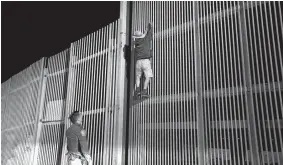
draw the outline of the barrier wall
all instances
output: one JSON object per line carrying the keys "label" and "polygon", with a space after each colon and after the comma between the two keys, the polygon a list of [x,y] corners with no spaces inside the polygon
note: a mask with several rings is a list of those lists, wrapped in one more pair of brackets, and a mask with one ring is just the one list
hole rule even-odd
{"label": "barrier wall", "polygon": [[1,89],[2,90],[1,95],[1,114],[2,112],[1,121],[1,151],[1,164],[27,164],[32,159],[34,150],[35,138],[37,128],[38,118],[38,108],[40,100],[45,59],[43,57],[42,59],[34,63],[24,70],[10,78],[9,80],[2,84]]}
{"label": "barrier wall", "polygon": [[154,77],[149,88],[150,98],[138,104],[133,100],[130,111],[128,164],[235,164],[283,164],[282,149],[282,123],[283,119],[282,112],[282,77],[283,73],[281,48],[283,43],[282,28],[282,3],[276,2],[133,2],[132,29],[145,31],[148,23],[152,22],[154,35],[152,45],[153,54],[152,63]]}
{"label": "barrier wall", "polygon": [[[94,164],[136,165],[143,164],[197,164],[201,165],[216,164],[254,165],[265,164],[283,164],[282,150],[283,104],[282,98],[283,80],[283,71],[282,50],[283,45],[282,22],[282,2],[144,2],[140,1],[128,6],[126,2],[121,2],[121,18],[97,31],[71,44],[70,48],[47,59],[42,59],[8,80],[1,85],[1,134],[2,164],[30,164],[35,165],[66,164],[66,143],[65,130],[70,126],[69,115],[76,110],[82,112],[84,117],[83,127],[87,130],[90,151]],[[152,57],[153,78],[149,87],[150,98],[141,102],[133,100],[135,66],[133,44],[132,49],[131,60],[126,68],[124,53],[126,53],[126,39],[128,32],[126,21],[129,16],[131,20],[130,31],[145,30],[150,21],[153,25]],[[130,92],[129,101],[124,97]],[[132,14],[126,13],[131,6]],[[132,73],[127,76],[126,69]],[[127,120],[127,110],[129,115]]]}
{"label": "barrier wall", "polygon": [[66,49],[66,50],[55,55],[49,58],[48,59],[45,77],[44,84],[45,82],[45,87],[42,105],[40,109],[41,112],[40,117],[41,121],[39,124],[39,128],[37,134],[37,144],[38,144],[36,149],[37,153],[36,157],[35,164],[42,165],[61,164],[62,147],[63,143],[64,133],[64,120],[66,105],[66,101],[69,67],[70,53],[70,49]]}
{"label": "barrier wall", "polygon": [[[118,38],[119,32],[118,34],[119,21],[116,21],[101,29],[71,44],[71,52],[69,72],[67,106],[65,119],[66,129],[71,125],[68,116],[74,111],[79,111],[83,113],[84,119],[83,125],[87,132],[87,138],[89,142],[89,147],[91,155],[93,159],[93,164],[112,164],[113,156],[113,150],[115,146],[115,138],[117,138],[116,132],[118,111],[116,97],[115,99],[116,93],[117,78],[120,74],[117,69],[118,55],[119,50],[117,46]],[[65,145],[64,147],[62,159],[66,163],[65,153],[67,153]]]}

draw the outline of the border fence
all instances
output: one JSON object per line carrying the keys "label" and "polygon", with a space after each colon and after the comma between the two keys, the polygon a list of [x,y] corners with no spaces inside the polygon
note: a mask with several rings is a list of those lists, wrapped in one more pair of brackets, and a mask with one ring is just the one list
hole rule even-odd
{"label": "border fence", "polygon": [[[24,165],[30,164],[35,165],[66,164],[66,144],[65,131],[70,125],[68,117],[73,110],[82,111],[84,118],[83,126],[86,129],[93,163],[107,165],[111,164],[148,165],[162,164],[169,165],[210,165],[214,164],[253,165],[283,165],[283,143],[282,139],[283,115],[283,62],[282,58],[283,39],[282,2],[175,2],[136,1],[132,2],[121,2],[120,19],[71,44],[70,48],[49,58],[43,58],[1,84],[1,164]],[[145,31],[149,22],[153,23],[152,59],[151,59],[154,76],[149,87],[150,98],[134,105],[133,95],[135,72],[135,55],[131,35],[135,30]]]}

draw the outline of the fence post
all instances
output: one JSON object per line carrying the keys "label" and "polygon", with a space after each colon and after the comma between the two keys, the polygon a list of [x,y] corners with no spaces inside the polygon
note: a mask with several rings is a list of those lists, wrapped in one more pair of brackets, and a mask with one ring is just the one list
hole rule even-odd
{"label": "fence post", "polygon": [[67,140],[65,134],[67,129],[70,125],[71,124],[68,118],[73,107],[73,101],[74,96],[73,94],[75,89],[73,89],[74,87],[74,80],[76,76],[76,69],[74,65],[73,64],[77,61],[77,57],[74,54],[74,44],[71,44],[69,51],[70,51],[69,55],[70,57],[68,67],[68,75],[66,96],[65,99],[66,99],[65,104],[65,110],[63,118],[64,122],[64,133],[62,134],[63,136],[61,152],[61,165],[65,165],[67,163],[65,157],[66,159],[66,150]]}
{"label": "fence post", "polygon": [[200,165],[204,165],[205,142],[204,127],[204,121],[203,104],[202,85],[201,64],[200,35],[200,31],[199,10],[199,2],[195,1],[194,0],[193,4],[194,34],[194,41],[195,69],[196,93],[196,106],[197,132],[198,141],[197,139],[198,147],[197,146],[198,151],[198,164]]}
{"label": "fence post", "polygon": [[115,99],[115,110],[117,113],[117,115],[115,115],[116,121],[116,125],[114,131],[114,135],[116,135],[114,147],[113,158],[114,163],[112,164],[118,165],[122,165],[126,164],[126,162],[125,157],[127,148],[126,147],[126,138],[127,134],[126,130],[127,118],[127,108],[126,104],[127,98],[127,91],[126,84],[127,86],[126,75],[126,61],[125,57],[126,53],[125,49],[127,42],[127,29],[129,18],[128,13],[129,15],[129,2],[125,1],[121,1],[120,6],[120,15],[118,32],[120,33],[118,37],[118,54],[116,63],[117,69],[116,81],[115,88],[116,92]]}
{"label": "fence post", "polygon": [[[47,76],[48,72],[46,68],[43,67],[44,70],[42,76],[41,75],[42,83],[40,90],[39,96],[39,101],[37,111],[37,120],[35,124],[36,130],[35,128],[36,132],[35,147],[33,151],[31,163],[33,165],[37,165],[39,145],[40,145],[39,143],[40,139],[42,124],[40,120],[42,118],[44,107],[45,95],[47,80]],[[45,63],[45,62],[46,61],[42,62]]]}

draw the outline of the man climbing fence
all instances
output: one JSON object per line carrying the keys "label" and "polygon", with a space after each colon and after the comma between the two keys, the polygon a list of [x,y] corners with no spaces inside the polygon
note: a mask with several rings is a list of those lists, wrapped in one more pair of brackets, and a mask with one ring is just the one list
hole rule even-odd
{"label": "man climbing fence", "polygon": [[[153,37],[152,31],[152,27],[151,23],[149,23],[147,28],[147,32],[145,33],[140,32],[142,31],[136,31],[133,36],[134,40],[134,45],[135,49],[134,54],[135,52],[136,66],[136,81],[135,96],[149,97],[147,88],[153,75],[150,58],[151,59],[152,58],[152,54],[151,43]],[[143,72],[145,76],[145,80],[143,86],[143,90],[140,89],[140,81],[142,74]]]}

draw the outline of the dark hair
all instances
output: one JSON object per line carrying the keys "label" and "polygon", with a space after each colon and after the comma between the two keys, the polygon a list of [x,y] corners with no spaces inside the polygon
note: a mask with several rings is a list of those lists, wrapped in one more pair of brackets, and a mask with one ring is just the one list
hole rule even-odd
{"label": "dark hair", "polygon": [[70,119],[72,123],[77,123],[75,122],[79,119],[77,118],[82,114],[78,111],[74,111],[69,117],[69,119]]}

